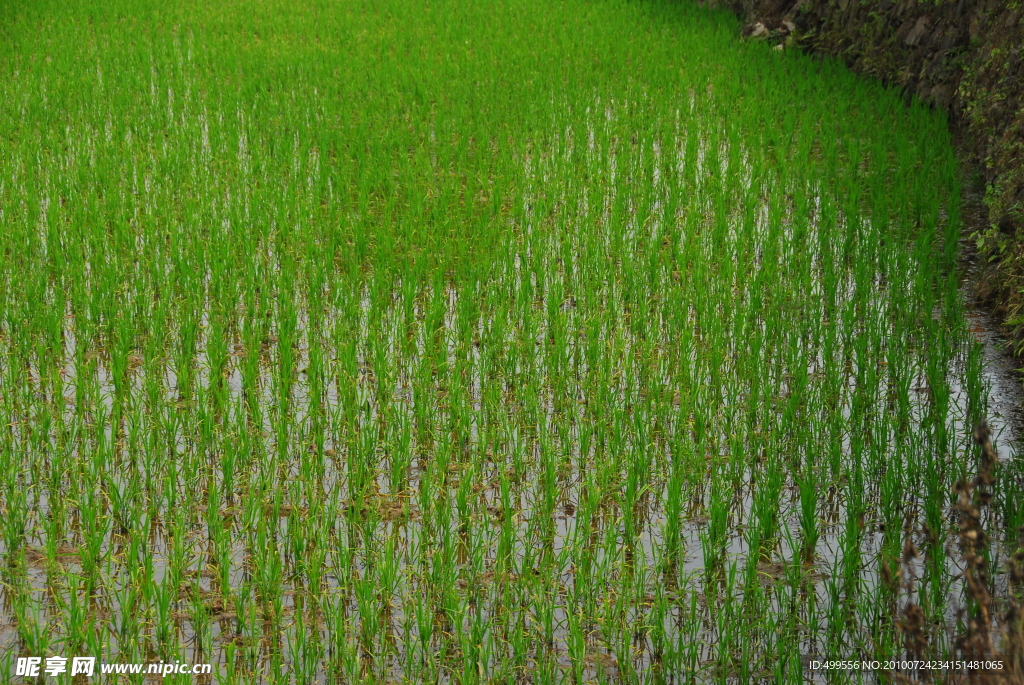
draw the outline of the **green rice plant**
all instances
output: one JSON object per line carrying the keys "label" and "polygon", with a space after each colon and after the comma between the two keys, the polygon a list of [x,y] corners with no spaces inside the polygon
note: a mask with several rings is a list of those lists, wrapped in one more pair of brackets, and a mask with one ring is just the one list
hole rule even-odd
{"label": "green rice plant", "polygon": [[802,476],[798,481],[800,504],[800,522],[802,533],[801,554],[805,563],[809,565],[814,562],[817,543],[820,537],[820,528],[818,522],[818,504],[819,500],[818,483],[814,473],[813,467],[805,467]]}
{"label": "green rice plant", "polygon": [[706,568],[711,569],[716,567],[716,561],[720,561],[728,538],[729,512],[731,507],[732,495],[729,491],[723,475],[717,467],[713,467],[708,508],[709,523],[706,530],[701,532],[701,542]]}
{"label": "green rice plant", "polygon": [[[946,123],[940,114],[850,75],[841,64],[736,40],[738,25],[728,13],[676,2],[396,2],[175,4],[82,1],[68,8],[47,2],[4,9],[3,112],[0,259],[0,502],[2,578],[23,609],[0,608],[1,644],[19,650],[63,639],[100,654],[211,660],[225,682],[355,681],[476,682],[799,680],[801,656],[900,656],[901,644],[886,623],[902,593],[879,589],[907,539],[918,540],[929,620],[950,616],[958,587],[947,555],[949,484],[968,470],[964,429],[987,414],[985,355],[965,327],[956,245],[967,216]],[[993,512],[1007,545],[1017,521],[1012,485],[1001,485]]]}

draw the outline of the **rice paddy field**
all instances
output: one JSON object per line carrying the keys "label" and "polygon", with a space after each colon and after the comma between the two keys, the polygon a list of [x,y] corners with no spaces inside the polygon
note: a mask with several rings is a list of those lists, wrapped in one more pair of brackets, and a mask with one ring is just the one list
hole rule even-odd
{"label": "rice paddy field", "polygon": [[[944,116],[829,62],[740,40],[734,17],[681,2],[605,0],[286,0],[5,2],[0,16],[0,682],[14,682],[17,657],[92,655],[105,662],[213,663],[212,675],[157,678],[176,683],[537,683],[872,682],[894,678],[892,671],[811,670],[811,659],[954,658],[970,609],[956,543],[955,483],[979,469],[971,431],[990,406],[982,348],[967,326],[960,286],[961,176]],[[993,597],[1020,593],[1001,570],[1024,520],[1020,470],[1005,448],[989,498],[982,502]],[[143,682],[143,676],[103,676],[103,682]]]}

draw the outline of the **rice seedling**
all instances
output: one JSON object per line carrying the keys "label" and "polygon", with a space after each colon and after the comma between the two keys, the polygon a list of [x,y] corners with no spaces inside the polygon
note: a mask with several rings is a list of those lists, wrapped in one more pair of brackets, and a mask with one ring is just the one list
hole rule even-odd
{"label": "rice seedling", "polygon": [[[959,510],[951,487],[971,470],[971,427],[989,411],[984,354],[966,326],[957,263],[962,190],[944,116],[829,62],[738,41],[735,19],[719,11],[660,0],[285,2],[81,2],[4,5],[0,93],[0,414],[0,671],[26,656],[97,656],[101,662],[212,663],[214,683],[855,681],[883,674],[806,670],[812,660],[946,658],[962,653],[958,605],[979,595],[950,550]],[[983,507],[991,542],[976,552],[991,570],[1018,553],[1020,466],[1006,459]],[[991,596],[1019,594],[1019,585],[993,573],[983,579]],[[928,649],[905,635],[928,625]]]}

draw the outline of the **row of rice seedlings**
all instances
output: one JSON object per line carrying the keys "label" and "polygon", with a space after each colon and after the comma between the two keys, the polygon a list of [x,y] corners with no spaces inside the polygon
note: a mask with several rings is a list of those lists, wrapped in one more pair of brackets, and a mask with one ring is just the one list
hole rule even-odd
{"label": "row of rice seedlings", "polygon": [[[58,15],[44,5],[11,18],[5,121],[2,286],[3,519],[3,641],[9,655],[82,652],[111,661],[214,661],[224,682],[405,681],[485,682],[798,680],[808,655],[895,656],[902,649],[895,619],[905,598],[894,573],[907,540],[924,550],[925,612],[936,636],[952,620],[960,591],[946,553],[950,483],[963,475],[967,430],[986,408],[979,350],[967,342],[955,279],[959,183],[943,118],[826,63],[738,44],[730,17],[666,3],[566,3],[539,8],[525,0],[499,5],[406,2],[280,13],[183,5],[159,21],[144,8],[108,3]],[[1019,508],[1007,494],[991,510],[1007,528],[1020,520]]]}

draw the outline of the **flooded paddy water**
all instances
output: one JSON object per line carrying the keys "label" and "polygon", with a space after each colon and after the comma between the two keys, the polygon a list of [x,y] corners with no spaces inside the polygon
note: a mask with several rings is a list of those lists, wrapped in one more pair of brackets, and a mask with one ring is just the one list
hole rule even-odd
{"label": "flooded paddy water", "polygon": [[[972,428],[987,419],[1003,461],[983,513],[991,541],[992,592],[1000,601],[1018,591],[1001,571],[1020,527],[1019,389],[987,321],[964,304],[958,242],[966,230],[960,176],[944,119],[834,65],[738,43],[732,17],[668,3],[568,3],[540,10],[525,0],[483,9],[475,3],[350,5],[269,16],[240,3],[224,14],[184,3],[167,26],[145,12],[22,18],[40,29],[11,48],[4,102],[22,102],[2,153],[13,176],[0,187],[5,261],[1,271],[0,401],[6,421],[0,444],[0,674],[24,656],[97,656],[103,663],[212,663],[211,683],[625,683],[858,681],[865,674],[811,671],[813,659],[946,658],[956,653],[965,603],[953,486],[980,468]],[[907,618],[920,610],[923,645],[907,643]],[[60,38],[81,29],[96,39],[68,48]]]}

